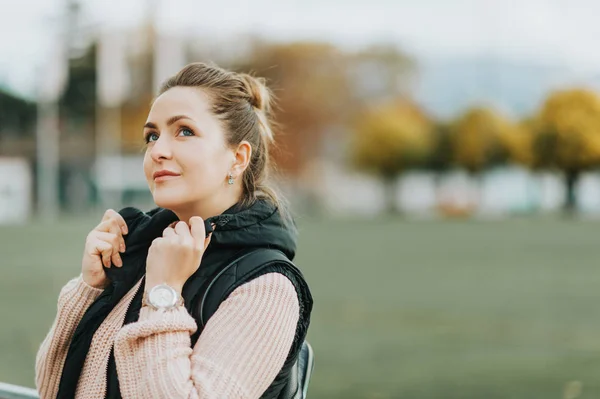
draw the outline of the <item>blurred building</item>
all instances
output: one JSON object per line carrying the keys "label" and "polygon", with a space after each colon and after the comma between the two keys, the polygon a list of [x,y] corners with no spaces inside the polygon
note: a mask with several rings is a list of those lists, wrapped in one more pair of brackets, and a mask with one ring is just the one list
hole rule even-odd
{"label": "blurred building", "polygon": [[35,160],[35,138],[36,104],[28,99],[21,98],[14,94],[4,90],[0,89],[0,157],[25,157],[32,160]]}

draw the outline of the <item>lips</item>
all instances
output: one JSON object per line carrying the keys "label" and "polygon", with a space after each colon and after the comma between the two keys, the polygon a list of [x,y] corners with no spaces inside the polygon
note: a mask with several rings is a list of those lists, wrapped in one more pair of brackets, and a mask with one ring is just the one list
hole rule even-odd
{"label": "lips", "polygon": [[162,171],[158,171],[153,174],[153,179],[155,180],[161,178],[165,179],[171,177],[176,177],[181,175],[178,173],[166,170],[160,170]]}

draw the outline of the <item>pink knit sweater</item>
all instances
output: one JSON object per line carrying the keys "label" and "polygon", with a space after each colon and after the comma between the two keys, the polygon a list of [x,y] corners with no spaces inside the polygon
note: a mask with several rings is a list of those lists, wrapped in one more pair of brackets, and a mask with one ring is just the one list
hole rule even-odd
{"label": "pink knit sweater", "polygon": [[[169,398],[259,398],[279,372],[291,348],[299,315],[299,304],[294,286],[281,274],[272,273],[264,275],[237,288],[211,317],[195,346],[191,348],[190,336],[197,328],[193,318],[184,307],[162,313],[147,307],[142,308],[137,322],[122,326],[126,311],[139,287],[139,283],[118,303],[94,335],[77,387],[76,398],[104,398],[106,387],[106,373],[110,353],[113,343],[121,393],[124,399]],[[56,398],[62,369],[73,332],[86,310],[102,291],[84,283],[81,276],[72,280],[62,288],[58,301],[58,312],[51,329],[39,349],[36,360],[36,386],[42,399]]]}

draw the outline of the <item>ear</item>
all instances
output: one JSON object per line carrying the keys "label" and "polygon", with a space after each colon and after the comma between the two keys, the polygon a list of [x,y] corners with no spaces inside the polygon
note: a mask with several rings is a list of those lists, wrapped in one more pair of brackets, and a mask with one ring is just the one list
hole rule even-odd
{"label": "ear", "polygon": [[231,172],[236,179],[241,176],[248,166],[252,155],[252,148],[249,142],[243,140],[234,151],[234,162],[231,168]]}

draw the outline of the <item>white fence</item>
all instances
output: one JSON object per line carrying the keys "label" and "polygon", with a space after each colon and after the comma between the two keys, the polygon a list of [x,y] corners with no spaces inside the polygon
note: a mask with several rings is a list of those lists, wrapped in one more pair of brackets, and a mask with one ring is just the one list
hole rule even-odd
{"label": "white fence", "polygon": [[[484,172],[476,178],[457,170],[437,175],[431,172],[409,171],[397,179],[394,199],[398,209],[410,215],[429,217],[435,216],[440,207],[471,208],[475,210],[476,215],[484,217],[499,217],[514,214],[534,212],[558,212],[563,205],[565,196],[565,186],[561,175],[557,173],[534,173],[519,167],[504,167]],[[320,164],[320,182],[316,185],[315,194],[320,197],[329,214],[370,216],[383,212],[386,203],[385,189],[381,180],[364,174],[350,172],[335,165]],[[596,172],[583,173],[576,186],[577,207],[581,214],[590,217],[600,217],[600,174]]]}
{"label": "white fence", "polygon": [[0,382],[0,399],[39,399],[37,391],[33,389],[15,385]]}

